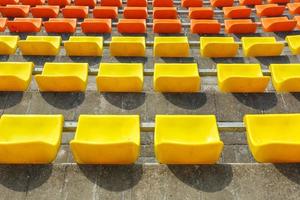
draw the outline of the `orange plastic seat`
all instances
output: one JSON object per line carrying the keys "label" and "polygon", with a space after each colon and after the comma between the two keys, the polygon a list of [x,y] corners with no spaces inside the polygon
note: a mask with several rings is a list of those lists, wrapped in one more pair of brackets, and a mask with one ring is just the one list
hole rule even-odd
{"label": "orange plastic seat", "polygon": [[40,18],[56,18],[58,16],[59,10],[59,6],[53,6],[43,5],[39,5],[35,7],[33,7],[31,8],[31,12],[33,16],[33,17]]}
{"label": "orange plastic seat", "polygon": [[147,7],[147,0],[127,0],[127,6],[134,7]]}
{"label": "orange plastic seat", "polygon": [[218,34],[220,32],[221,28],[221,26],[218,20],[205,20],[191,19],[191,33],[204,34]]}
{"label": "orange plastic seat", "polygon": [[0,32],[6,31],[5,30],[7,23],[7,18],[0,18]]}
{"label": "orange plastic seat", "polygon": [[103,6],[112,6],[121,7],[122,5],[122,0],[101,0],[100,5]]}
{"label": "orange plastic seat", "polygon": [[153,32],[156,33],[180,33],[182,29],[181,25],[181,21],[178,19],[154,19],[153,22]]}
{"label": "orange plastic seat", "polygon": [[66,7],[62,9],[62,13],[65,19],[66,18],[86,18],[88,16],[88,12],[89,8],[88,6],[66,6]]}
{"label": "orange plastic seat", "polygon": [[111,33],[111,19],[101,19],[91,18],[87,18],[83,20],[85,21],[81,23],[82,32],[85,33]]}
{"label": "orange plastic seat", "polygon": [[233,6],[233,4],[234,0],[210,0],[211,6],[216,7],[229,7]]}
{"label": "orange plastic seat", "polygon": [[173,5],[173,0],[153,0],[153,7],[172,7]]}
{"label": "orange plastic seat", "polygon": [[238,19],[245,18],[249,18],[251,14],[251,8],[244,6],[236,6],[232,7],[223,7],[224,17],[227,18]]}
{"label": "orange plastic seat", "polygon": [[270,4],[274,3],[281,4],[285,4],[290,2],[290,0],[268,0],[266,1]]}
{"label": "orange plastic seat", "polygon": [[44,25],[47,33],[74,33],[76,30],[76,26],[77,20],[75,19],[57,18],[50,18],[49,21],[44,22]]}
{"label": "orange plastic seat", "polygon": [[239,0],[240,5],[250,6],[253,5],[258,5],[262,4],[262,0]]}
{"label": "orange plastic seat", "polygon": [[285,6],[281,6],[276,4],[267,4],[263,5],[256,5],[255,8],[258,16],[261,17],[272,17],[281,16],[283,13],[285,9]]}
{"label": "orange plastic seat", "polygon": [[189,18],[192,19],[212,19],[214,15],[213,9],[210,7],[190,7],[189,10]]}
{"label": "orange plastic seat", "polygon": [[184,7],[188,8],[189,7],[202,7],[203,3],[203,1],[201,0],[181,0],[181,6]]}
{"label": "orange plastic seat", "polygon": [[3,6],[8,5],[18,4],[19,2],[19,0],[0,0],[0,5],[2,6],[5,5]]}
{"label": "orange plastic seat", "polygon": [[118,16],[118,9],[117,7],[109,6],[98,6],[93,9],[93,16],[96,18],[105,18],[116,19]]}
{"label": "orange plastic seat", "polygon": [[289,10],[290,14],[294,15],[299,14],[300,14],[300,3],[289,3],[288,2],[287,7]]}
{"label": "orange plastic seat", "polygon": [[144,19],[120,19],[118,23],[117,28],[119,33],[145,33],[146,31],[146,20]]}
{"label": "orange plastic seat", "polygon": [[154,7],[153,10],[153,19],[177,19],[177,11],[176,7]]}
{"label": "orange plastic seat", "polygon": [[8,21],[7,24],[8,28],[10,31],[11,32],[38,32],[41,30],[42,20],[41,18],[14,18],[14,20],[12,21]]}
{"label": "orange plastic seat", "polygon": [[124,18],[131,19],[147,19],[148,14],[147,13],[147,7],[125,7],[123,13]]}
{"label": "orange plastic seat", "polygon": [[294,18],[292,19],[296,20],[297,24],[297,26],[296,26],[299,30],[300,28],[300,16],[294,16]]}
{"label": "orange plastic seat", "polygon": [[251,21],[253,20],[249,19],[234,19],[232,20],[224,20],[225,27],[225,31],[226,33],[243,34],[250,33],[254,33],[256,32],[257,24]]}
{"label": "orange plastic seat", "polygon": [[75,0],[74,2],[76,6],[84,6],[95,7],[96,3],[96,0]]}
{"label": "orange plastic seat", "polygon": [[71,4],[71,0],[48,0],[48,5],[57,5],[61,7],[63,7],[67,5],[70,5]]}
{"label": "orange plastic seat", "polygon": [[45,0],[20,0],[20,4],[21,3],[24,5],[28,5],[32,6],[41,5],[45,4]]}
{"label": "orange plastic seat", "polygon": [[0,6],[0,12],[3,17],[27,17],[29,13],[30,7],[29,5],[9,5],[5,6]]}
{"label": "orange plastic seat", "polygon": [[297,23],[297,21],[295,20],[290,20],[286,17],[273,17],[271,18],[261,18],[261,21],[264,31],[269,32],[284,32],[291,31],[296,27]]}

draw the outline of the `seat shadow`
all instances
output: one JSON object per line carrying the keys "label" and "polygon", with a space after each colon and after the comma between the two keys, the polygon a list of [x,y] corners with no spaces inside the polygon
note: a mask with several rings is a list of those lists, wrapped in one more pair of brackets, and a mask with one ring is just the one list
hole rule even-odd
{"label": "seat shadow", "polygon": [[233,175],[232,168],[230,165],[168,165],[169,170],[180,180],[184,183],[195,189],[207,192],[216,192],[224,189],[231,183]]}
{"label": "seat shadow", "polygon": [[[22,100],[24,95],[24,92],[10,92],[8,93],[7,94],[7,100],[5,104],[5,109],[10,108],[20,103],[21,103]],[[1,105],[0,103],[0,107],[1,109]],[[1,96],[1,92],[0,94]]]}
{"label": "seat shadow", "polygon": [[205,93],[163,93],[163,95],[168,101],[177,106],[185,109],[189,109],[191,110],[199,108],[206,104],[207,100],[207,97]]}
{"label": "seat shadow", "polygon": [[2,61],[8,61],[9,57],[9,55],[0,55],[0,61],[4,62]]}
{"label": "seat shadow", "polygon": [[54,61],[56,57],[54,56],[23,56],[24,59],[29,62],[33,62],[35,65],[36,66],[45,66],[43,65],[47,62],[52,62]]}
{"label": "seat shadow", "polygon": [[145,103],[145,99],[146,97],[145,93],[103,93],[103,97],[110,103],[113,105],[118,107],[122,109],[128,110],[132,110],[139,107]]}
{"label": "seat shadow", "polygon": [[264,65],[268,67],[271,64],[275,63],[279,64],[281,63],[286,64],[291,63],[289,57],[285,55],[281,55],[283,56],[274,56],[270,57],[266,56],[260,57],[256,57],[256,58],[259,62],[259,63]]}
{"label": "seat shadow", "polygon": [[114,58],[120,63],[141,63],[145,64],[147,62],[148,58],[146,57],[129,57],[115,56]]}
{"label": "seat shadow", "polygon": [[82,173],[92,182],[96,184],[100,187],[110,191],[124,191],[134,187],[141,179],[143,172],[142,165],[79,165],[79,167]]}
{"label": "seat shadow", "polygon": [[90,67],[96,65],[94,66],[98,67],[100,62],[101,62],[102,58],[103,57],[97,56],[69,56],[69,57],[73,62],[80,63],[88,63]]}
{"label": "seat shadow", "polygon": [[249,107],[260,110],[268,110],[272,108],[277,105],[278,100],[276,94],[272,93],[233,93],[233,96],[241,103]]}
{"label": "seat shadow", "polygon": [[82,104],[85,98],[85,94],[81,92],[69,92],[71,93],[64,92],[60,93],[46,92],[41,92],[41,95],[44,100],[51,105],[57,108],[67,110],[74,108]]}
{"label": "seat shadow", "polygon": [[299,185],[300,185],[300,165],[299,163],[295,163],[293,164],[274,164],[275,167],[280,173],[293,182]]}
{"label": "seat shadow", "polygon": [[300,92],[293,92],[291,93],[290,93],[296,100],[300,101]]}
{"label": "seat shadow", "polygon": [[[198,61],[195,61],[194,57],[159,57],[159,60],[160,58],[163,62],[170,63],[194,63]],[[156,58],[158,58],[157,56]]]}

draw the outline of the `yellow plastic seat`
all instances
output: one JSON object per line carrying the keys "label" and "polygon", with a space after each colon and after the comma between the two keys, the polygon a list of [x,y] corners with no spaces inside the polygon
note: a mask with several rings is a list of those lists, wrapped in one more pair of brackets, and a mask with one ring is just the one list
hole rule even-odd
{"label": "yellow plastic seat", "polygon": [[271,72],[272,78],[272,82],[275,89],[279,92],[300,92],[300,64],[271,64],[269,67]]}
{"label": "yellow plastic seat", "polygon": [[293,55],[295,55],[300,54],[300,35],[289,35],[291,36],[286,36],[285,40],[287,41],[289,48],[291,51]]}
{"label": "yellow plastic seat", "polygon": [[38,85],[40,91],[63,92],[74,92],[85,91],[87,85],[88,73],[88,63],[45,63],[42,74],[35,75],[35,79]]}
{"label": "yellow plastic seat", "polygon": [[19,36],[0,36],[0,55],[10,55],[15,53],[16,52],[17,44],[18,40],[19,42]]}
{"label": "yellow plastic seat", "polygon": [[0,62],[0,91],[26,91],[31,81],[31,78],[34,65],[32,62]]}
{"label": "yellow plastic seat", "polygon": [[155,124],[154,143],[156,159],[161,163],[168,164],[212,164],[218,161],[223,148],[223,143],[220,139],[215,116],[213,115],[156,115]]}
{"label": "yellow plastic seat", "polygon": [[276,41],[275,37],[242,37],[241,42],[242,40],[243,51],[245,56],[249,57],[268,56],[279,56],[281,53],[284,47],[284,44]]}
{"label": "yellow plastic seat", "polygon": [[64,46],[66,50],[66,54],[69,56],[100,56],[102,55],[103,43],[103,38],[101,37],[96,37],[78,36],[71,36],[68,41],[67,40],[64,44]]}
{"label": "yellow plastic seat", "polygon": [[70,143],[71,148],[75,161],[80,164],[130,164],[135,162],[139,156],[140,146],[140,124],[138,115],[80,115],[75,137]]}
{"label": "yellow plastic seat", "polygon": [[64,120],[62,115],[9,115],[5,114],[1,116],[0,123],[0,163],[9,164],[40,164],[51,163],[55,159],[60,146],[62,133],[63,123]]}
{"label": "yellow plastic seat", "polygon": [[189,47],[188,38],[186,37],[155,37],[154,40],[154,45],[153,50],[155,58],[156,57],[188,57],[189,55]]}
{"label": "yellow plastic seat", "polygon": [[110,50],[111,56],[126,56],[145,57],[146,47],[145,37],[112,37],[112,39],[110,45]]}
{"label": "yellow plastic seat", "polygon": [[164,92],[198,92],[200,89],[200,75],[199,77],[198,67],[196,63],[156,63],[154,66],[154,73],[153,77],[154,89],[155,91]]}
{"label": "yellow plastic seat", "polygon": [[262,162],[281,163],[300,162],[300,114],[266,114],[264,115],[245,115],[244,122],[246,127],[248,144],[253,156],[257,162]]}
{"label": "yellow plastic seat", "polygon": [[30,55],[49,56],[53,56],[58,55],[61,42],[61,37],[59,36],[27,36],[26,40],[19,40],[18,42],[18,46],[20,49],[23,55]]}
{"label": "yellow plastic seat", "polygon": [[233,37],[200,37],[200,52],[203,57],[235,57],[237,53],[239,46],[237,43],[236,44]]}
{"label": "yellow plastic seat", "polygon": [[96,78],[98,90],[104,92],[141,92],[143,89],[143,64],[141,63],[101,63],[99,69],[98,75]]}
{"label": "yellow plastic seat", "polygon": [[267,86],[270,79],[270,77],[268,76],[263,76],[263,74],[261,70],[261,66],[258,64],[217,64],[217,68],[218,84],[220,90],[224,92],[264,92]]}

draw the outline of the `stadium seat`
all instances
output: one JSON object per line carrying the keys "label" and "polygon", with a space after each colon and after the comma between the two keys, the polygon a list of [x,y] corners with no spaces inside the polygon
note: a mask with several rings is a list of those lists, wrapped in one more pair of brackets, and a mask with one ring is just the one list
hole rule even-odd
{"label": "stadium seat", "polygon": [[35,79],[38,85],[39,90],[43,92],[81,92],[85,91],[87,85],[88,73],[88,63],[50,63],[46,62],[43,68],[42,74],[35,75]]}
{"label": "stadium seat", "polygon": [[210,0],[210,3],[212,7],[229,7],[233,6],[234,0]]}
{"label": "stadium seat", "polygon": [[200,52],[203,57],[235,57],[237,53],[239,46],[237,43],[236,44],[233,37],[200,37]]}
{"label": "stadium seat", "polygon": [[118,18],[118,7],[108,6],[98,6],[93,9],[93,14],[94,18],[107,18],[114,19]]}
{"label": "stadium seat", "polygon": [[31,77],[33,69],[34,66],[32,62],[0,62],[0,91],[26,91],[31,81]]}
{"label": "stadium seat", "polygon": [[59,8],[60,10],[59,6],[53,6],[43,5],[39,5],[34,7],[33,7],[30,9],[33,17],[38,18],[55,18],[57,17],[59,13]]}
{"label": "stadium seat", "polygon": [[81,24],[82,32],[85,33],[111,33],[111,19],[104,19],[90,18],[86,18]]}
{"label": "stadium seat", "polygon": [[1,134],[0,141],[0,163],[5,164],[44,164],[51,163],[55,159],[61,144],[62,132],[63,124],[64,120],[63,115],[13,115],[5,114],[1,116],[0,123],[0,130]]}
{"label": "stadium seat", "polygon": [[285,40],[287,41],[289,48],[291,51],[293,55],[297,55],[300,54],[300,35],[288,35],[290,36],[286,36]]}
{"label": "stadium seat", "polygon": [[223,92],[242,93],[264,92],[269,83],[270,77],[268,76],[263,76],[260,64],[217,64],[217,70],[218,84],[219,90]]}
{"label": "stadium seat", "polygon": [[197,63],[156,63],[154,66],[154,73],[153,78],[154,90],[160,92],[198,92],[200,89],[200,77],[199,75]]}
{"label": "stadium seat", "polygon": [[249,57],[268,56],[279,56],[281,53],[284,47],[284,44],[276,41],[275,37],[242,37],[241,42],[242,40],[243,51],[245,56]]}
{"label": "stadium seat", "polygon": [[203,0],[181,0],[181,6],[186,8],[193,7],[202,7],[203,3]]}
{"label": "stadium seat", "polygon": [[251,12],[251,8],[244,6],[235,6],[231,7],[223,7],[224,17],[225,18],[239,19],[246,18],[250,18]]}
{"label": "stadium seat", "polygon": [[261,22],[264,30],[266,32],[286,32],[291,31],[296,27],[297,23],[297,21],[295,20],[290,20],[286,17],[269,17],[267,18],[261,18]]}
{"label": "stadium seat", "polygon": [[147,7],[147,0],[127,0],[127,6],[130,7]]}
{"label": "stadium seat", "polygon": [[300,162],[300,136],[299,132],[300,128],[300,114],[269,114],[259,115],[249,114],[244,116],[244,123],[246,127],[246,131],[248,144],[251,152],[255,160],[259,162],[268,163],[279,163]]}
{"label": "stadium seat", "polygon": [[51,18],[47,21],[43,22],[45,29],[47,33],[74,33],[76,30],[76,25],[77,21],[76,19],[60,18]]}
{"label": "stadium seat", "polygon": [[122,0],[101,0],[100,5],[103,6],[112,6],[121,7],[122,5]]}
{"label": "stadium seat", "polygon": [[154,19],[153,22],[153,32],[156,33],[180,33],[182,30],[181,22],[180,19]]}
{"label": "stadium seat", "polygon": [[190,7],[189,10],[189,18],[192,19],[213,19],[214,13],[213,9],[210,7]]}
{"label": "stadium seat", "polygon": [[7,22],[8,21],[7,18],[0,18],[0,32],[4,32],[6,28]]}
{"label": "stadium seat", "polygon": [[111,56],[119,56],[123,57],[130,56],[143,57],[145,56],[146,48],[146,44],[145,37],[119,37],[113,36],[111,41],[110,44],[110,52]]}
{"label": "stadium seat", "polygon": [[64,8],[62,8],[62,13],[64,18],[84,18],[88,17],[89,7],[87,6],[69,6],[69,5]]}
{"label": "stadium seat", "polygon": [[267,0],[267,3],[270,4],[285,4],[290,2],[292,0]]}
{"label": "stadium seat", "polygon": [[190,29],[191,33],[204,34],[217,34],[219,33],[221,29],[221,24],[217,21],[219,20],[203,19],[191,19],[190,22]]}
{"label": "stadium seat", "polygon": [[9,5],[18,4],[19,2],[19,0],[0,0],[0,5],[2,6]]}
{"label": "stadium seat", "polygon": [[70,5],[71,4],[71,0],[48,0],[48,5],[57,5],[61,7],[65,7],[66,5]]}
{"label": "stadium seat", "polygon": [[283,15],[284,9],[285,11],[285,6],[280,5],[276,4],[265,4],[263,5],[256,5],[255,7],[257,14],[257,16],[262,17],[275,17]]}
{"label": "stadium seat", "polygon": [[98,75],[96,78],[97,85],[98,91],[103,92],[141,92],[143,89],[143,64],[141,63],[100,63]]}
{"label": "stadium seat", "polygon": [[8,5],[6,6],[0,6],[0,12],[3,17],[27,17],[29,13],[30,9],[30,6],[28,5]]}
{"label": "stadium seat", "polygon": [[291,15],[295,15],[300,14],[300,3],[289,3],[288,2],[287,7]]}
{"label": "stadium seat", "polygon": [[297,24],[296,26],[299,30],[300,28],[300,16],[294,16],[294,18],[292,19],[296,20]]}
{"label": "stadium seat", "polygon": [[300,64],[272,64],[269,66],[272,77],[272,81],[273,85],[277,92],[300,92]]}
{"label": "stadium seat", "polygon": [[124,7],[124,9],[123,14],[124,18],[131,19],[147,19],[148,15],[147,11],[147,7]]}
{"label": "stadium seat", "polygon": [[[74,0],[75,5],[78,6],[84,6],[95,7],[95,6],[97,2],[97,0]],[[105,0],[101,0],[101,2],[103,1]]]}
{"label": "stadium seat", "polygon": [[155,37],[154,39],[154,43],[153,52],[155,57],[188,57],[189,55],[189,47],[188,38],[186,37]]}
{"label": "stadium seat", "polygon": [[7,22],[7,26],[10,32],[39,32],[41,29],[42,23],[42,19],[40,18],[14,18],[14,20],[13,21],[9,21]]}
{"label": "stadium seat", "polygon": [[17,48],[17,43],[19,40],[19,36],[6,35],[2,35],[1,37],[0,35],[0,55],[11,55],[15,53]]}
{"label": "stadium seat", "polygon": [[262,0],[239,0],[240,5],[249,6],[255,5],[259,5],[262,4]]}
{"label": "stadium seat", "polygon": [[45,4],[45,0],[19,0],[21,4],[22,3],[24,5],[36,6],[37,5],[44,5]]}
{"label": "stadium seat", "polygon": [[102,56],[103,44],[103,38],[94,36],[95,37],[83,36],[71,36],[68,41],[65,41],[64,44],[65,49],[68,56]]}
{"label": "stadium seat", "polygon": [[117,25],[117,29],[119,33],[146,33],[147,28],[146,25],[146,19],[119,19],[119,21]]}
{"label": "stadium seat", "polygon": [[80,164],[130,164],[135,162],[139,156],[140,148],[140,119],[138,115],[80,115],[74,139],[70,143],[70,145],[75,161]]}
{"label": "stadium seat", "polygon": [[153,19],[177,19],[177,8],[175,7],[154,7],[153,10]]}
{"label": "stadium seat", "polygon": [[230,20],[224,20],[225,27],[225,31],[226,33],[241,34],[255,33],[256,32],[257,24],[251,21],[253,20],[250,19],[234,19]]}
{"label": "stadium seat", "polygon": [[224,145],[220,138],[216,121],[216,117],[213,115],[156,115],[155,120],[154,146],[156,159],[161,163],[166,164],[215,164],[219,159]]}
{"label": "stadium seat", "polygon": [[19,48],[23,55],[30,55],[49,56],[54,56],[58,54],[60,49],[61,37],[59,36],[27,36],[26,40],[19,40],[17,44]]}
{"label": "stadium seat", "polygon": [[173,7],[173,0],[153,0],[153,7]]}

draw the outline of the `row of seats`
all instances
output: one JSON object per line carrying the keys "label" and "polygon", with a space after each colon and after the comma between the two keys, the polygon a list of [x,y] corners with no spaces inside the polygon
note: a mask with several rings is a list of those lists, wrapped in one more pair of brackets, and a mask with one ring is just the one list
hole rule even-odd
{"label": "row of seats", "polygon": [[[85,91],[88,79],[88,63],[45,63],[42,73],[34,76],[37,83],[39,90],[45,92],[64,92]],[[264,92],[268,85],[271,76],[264,76],[262,72],[260,64],[244,64],[217,64],[217,71],[218,85],[221,92]],[[199,92],[200,88],[200,78],[197,63],[157,63],[154,65],[153,86],[154,90],[160,92]],[[100,63],[99,70],[96,79],[98,90],[102,92],[141,92],[143,89],[143,63]],[[32,62],[2,62],[0,65],[0,91],[26,91],[31,81],[32,72],[34,67]],[[272,77],[273,87],[279,92],[300,92],[300,64],[272,64],[269,66]]]}
{"label": "row of seats", "polygon": [[[10,55],[15,53],[17,48],[18,47],[23,55],[50,56],[58,55],[62,41],[60,36],[27,36],[26,40],[19,40],[19,36],[0,36],[0,55]],[[276,41],[275,37],[242,37],[241,41],[243,50],[244,56],[248,57],[271,56],[280,56],[285,45],[284,42],[280,42]],[[235,42],[233,37],[200,37],[200,55],[204,57],[236,57],[239,47],[239,43]],[[63,42],[66,53],[69,56],[102,56],[103,46],[103,37],[75,36],[71,36],[68,40]],[[153,47],[153,56],[158,57],[189,57],[190,55],[189,43],[187,37],[155,37]],[[137,57],[145,57],[146,47],[146,42],[145,37],[118,37],[116,36],[111,39],[109,48],[111,56],[124,57],[128,57],[132,56]],[[300,35],[295,35],[293,36],[287,36],[286,40],[292,54],[295,55],[300,54]]]}
{"label": "row of seats", "polygon": [[[5,6],[0,6],[0,13],[5,17],[28,17],[30,11],[33,17],[42,18],[56,18],[61,10],[63,17],[68,18],[87,18],[89,11],[89,7],[85,6],[67,6],[61,9],[59,6],[41,6],[31,7],[27,5],[9,5]],[[276,4],[267,4],[263,5],[256,5],[255,8],[258,17],[274,17],[283,15],[286,8],[285,6]],[[244,6],[235,6],[231,7],[223,7],[224,18],[234,18],[239,19],[246,18],[250,18],[252,12],[251,8]],[[152,11],[152,15],[154,19],[175,19],[178,17],[177,8],[175,7],[154,7]],[[108,6],[97,6],[92,11],[94,18],[107,18],[114,19],[118,18],[118,7]],[[214,15],[214,9],[211,7],[190,7],[189,10],[189,17],[192,19],[212,19]],[[123,14],[123,18],[140,19],[147,19],[148,15],[147,7],[124,7]],[[289,11],[292,15],[300,14],[300,3],[288,3],[287,7]]]}
{"label": "row of seats", "polygon": [[[74,139],[70,143],[70,147],[76,162],[82,164],[128,164],[133,163],[138,159],[140,151],[140,119],[138,115],[80,115]],[[161,163],[170,164],[212,164],[218,161],[224,145],[220,138],[215,115],[157,115],[155,119],[154,142],[155,155],[157,160]],[[0,163],[31,163],[35,164],[42,163],[50,163],[56,158],[61,142],[63,125],[64,119],[62,115],[11,115],[3,114],[0,120]],[[249,147],[255,159],[259,162],[300,162],[300,114],[271,114],[267,115],[245,115],[244,119]]]}

